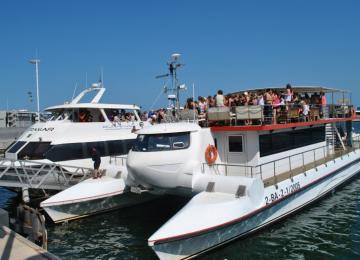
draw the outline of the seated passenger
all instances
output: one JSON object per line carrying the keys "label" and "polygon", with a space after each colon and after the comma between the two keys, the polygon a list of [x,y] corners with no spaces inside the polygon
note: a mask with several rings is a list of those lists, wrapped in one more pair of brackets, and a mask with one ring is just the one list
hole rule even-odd
{"label": "seated passenger", "polygon": [[79,122],[87,122],[87,115],[88,115],[86,110],[80,110],[79,115]]}

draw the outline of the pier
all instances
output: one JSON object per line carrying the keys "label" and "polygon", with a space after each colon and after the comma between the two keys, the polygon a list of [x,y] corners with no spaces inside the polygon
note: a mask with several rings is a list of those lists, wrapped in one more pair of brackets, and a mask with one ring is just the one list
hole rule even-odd
{"label": "pier", "polygon": [[44,259],[49,260],[55,260],[60,259],[42,248],[31,242],[15,232],[3,225],[0,229],[0,245],[1,259],[25,259],[40,260]]}

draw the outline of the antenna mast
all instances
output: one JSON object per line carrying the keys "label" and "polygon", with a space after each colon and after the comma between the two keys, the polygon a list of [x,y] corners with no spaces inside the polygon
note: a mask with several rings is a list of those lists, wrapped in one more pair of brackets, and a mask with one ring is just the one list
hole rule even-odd
{"label": "antenna mast", "polygon": [[172,108],[174,108],[177,110],[181,109],[180,108],[180,101],[179,96],[181,88],[182,89],[186,89],[185,85],[179,85],[179,81],[177,77],[177,69],[185,64],[179,64],[178,60],[181,55],[182,54],[176,53],[175,53],[171,55],[171,60],[167,63],[168,67],[169,73],[162,75],[157,76],[156,78],[171,77],[171,85],[170,87],[166,85],[164,86],[164,90],[165,94],[168,94],[168,98],[169,102],[170,103]]}

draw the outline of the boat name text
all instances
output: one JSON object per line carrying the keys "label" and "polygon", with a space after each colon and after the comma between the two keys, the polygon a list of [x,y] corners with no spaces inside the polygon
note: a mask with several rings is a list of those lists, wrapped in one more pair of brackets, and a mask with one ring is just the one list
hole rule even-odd
{"label": "boat name text", "polygon": [[53,127],[47,128],[46,127],[42,128],[36,128],[32,127],[31,129],[30,127],[30,131],[52,131],[55,129]]}
{"label": "boat name text", "polygon": [[279,189],[275,192],[270,194],[270,195],[265,197],[265,200],[266,204],[269,204],[281,198],[290,194],[295,191],[299,190],[301,187],[299,182],[296,182],[284,188]]}

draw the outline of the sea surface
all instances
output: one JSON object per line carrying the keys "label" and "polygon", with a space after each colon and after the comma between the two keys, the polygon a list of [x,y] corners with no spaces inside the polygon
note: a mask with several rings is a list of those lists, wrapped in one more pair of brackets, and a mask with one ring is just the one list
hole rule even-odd
{"label": "sea surface", "polygon": [[[304,210],[290,217],[283,221],[246,238],[237,240],[208,254],[201,257],[201,259],[327,259],[360,259],[360,177],[357,177],[328,196]],[[156,259],[155,255],[147,245],[147,238],[182,207],[187,203],[187,199],[168,196],[142,205],[112,212],[60,225],[48,225],[48,250],[63,259]],[[0,188],[0,207],[12,210],[18,199],[13,192]]]}
{"label": "sea surface", "polygon": [[[318,202],[298,213],[282,221],[246,238],[240,239],[200,257],[207,260],[218,259],[336,259],[360,259],[360,177],[357,177]],[[160,199],[139,206],[123,209],[60,225],[48,225],[48,250],[63,259],[156,259],[155,255],[147,245],[147,240],[157,229],[186,204],[187,199],[177,197],[167,196]],[[0,187],[0,207],[13,212],[19,199],[16,195],[17,194]],[[358,130],[358,126],[354,127]]]}

